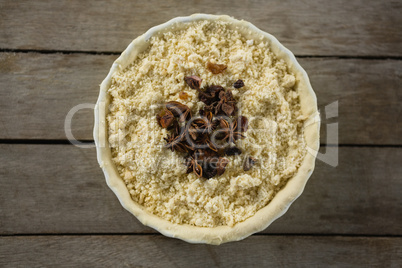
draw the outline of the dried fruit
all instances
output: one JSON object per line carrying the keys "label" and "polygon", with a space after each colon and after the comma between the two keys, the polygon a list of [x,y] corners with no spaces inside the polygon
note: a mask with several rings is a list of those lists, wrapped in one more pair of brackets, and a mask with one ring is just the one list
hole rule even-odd
{"label": "dried fruit", "polygon": [[179,98],[183,100],[187,100],[189,96],[186,92],[183,91],[179,93]]}
{"label": "dried fruit", "polygon": [[191,87],[189,88],[196,89],[200,89],[201,83],[202,83],[202,79],[197,76],[193,75],[194,76],[189,76],[184,78],[185,82]]}
{"label": "dried fruit", "polygon": [[256,159],[250,156],[247,156],[245,159],[243,166],[244,171],[248,171],[249,170],[255,165],[256,161]]}
{"label": "dried fruit", "polygon": [[236,102],[234,98],[230,89],[225,90],[227,91],[221,91],[219,94],[219,101],[216,105],[215,110],[215,114],[220,114],[224,113],[228,116],[233,116],[236,111]]}
{"label": "dried fruit", "polygon": [[232,115],[233,115],[234,111],[235,111],[235,107],[232,105],[227,103],[223,103],[221,108],[224,113],[229,116]]}
{"label": "dried fruit", "polygon": [[172,113],[169,110],[165,109],[164,108],[157,116],[157,121],[160,126],[164,128],[168,128],[173,122],[174,121],[174,117]]}
{"label": "dried fruit", "polygon": [[244,87],[244,83],[243,80],[240,79],[236,81],[233,86],[235,86],[233,87],[237,89],[243,87]]}
{"label": "dried fruit", "polygon": [[214,167],[212,162],[208,162],[204,161],[204,164],[202,176],[207,179],[209,179],[213,177],[217,174],[217,170],[216,167]]}
{"label": "dried fruit", "polygon": [[227,66],[223,64],[217,64],[209,62],[207,64],[207,69],[213,73],[213,74],[217,74],[222,73],[226,68],[227,70]]}
{"label": "dried fruit", "polygon": [[207,87],[205,91],[199,91],[199,99],[207,105],[210,105],[215,102],[219,101],[219,94],[221,91],[225,91],[224,88],[218,85],[214,85]]}
{"label": "dried fruit", "polygon": [[238,125],[237,127],[238,131],[242,132],[246,132],[248,128],[248,121],[247,117],[243,116],[239,116],[236,120]]}
{"label": "dried fruit", "polygon": [[212,85],[208,87],[206,91],[214,97],[218,97],[220,92],[225,90],[222,86],[216,85]]}
{"label": "dried fruit", "polygon": [[225,150],[225,154],[229,156],[236,155],[238,155],[242,153],[242,151],[238,148],[235,146],[231,146],[233,147],[229,147]]}

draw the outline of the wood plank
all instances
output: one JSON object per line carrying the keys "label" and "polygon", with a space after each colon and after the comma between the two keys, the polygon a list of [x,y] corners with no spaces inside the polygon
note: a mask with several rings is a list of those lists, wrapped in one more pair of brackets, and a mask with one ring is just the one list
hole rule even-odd
{"label": "wood plank", "polygon": [[0,267],[98,267],[99,265],[109,267],[274,267],[399,267],[402,261],[402,238],[333,237],[285,236],[254,236],[239,242],[224,244],[220,246],[189,244],[181,241],[160,236],[145,235],[147,236],[40,236],[18,237],[3,237],[0,241]]}
{"label": "wood plank", "polygon": [[[39,54],[35,53],[0,53],[0,83],[2,87],[0,94],[0,108],[1,118],[0,139],[66,139],[64,128],[64,119],[71,108],[82,103],[96,103],[100,83],[106,75],[116,56],[92,55]],[[313,87],[317,93],[319,105],[325,120],[324,106],[339,100],[339,117],[322,123],[330,123],[339,122],[339,142],[345,144],[402,144],[402,128],[398,127],[400,121],[402,96],[400,92],[402,61],[391,60],[323,59],[301,58],[300,62],[309,74]],[[92,140],[93,112],[90,108],[79,112],[74,116],[72,128],[74,136],[78,139]],[[326,143],[326,127],[323,126],[321,143]]]}
{"label": "wood plank", "polygon": [[[97,163],[94,149],[80,149],[71,145],[8,145],[2,144],[0,148],[0,186],[2,190],[0,197],[0,234],[116,233],[155,233],[151,229],[143,226],[133,216],[123,209],[112,192],[106,185],[103,174]],[[400,190],[402,187],[400,158],[402,160],[402,148],[387,148],[341,147],[339,153],[339,166],[334,168],[318,160],[315,170],[302,196],[294,203],[286,214],[266,229],[264,233],[327,234],[402,235],[402,222]]]}
{"label": "wood plank", "polygon": [[396,0],[378,1],[368,1],[364,0],[352,1],[345,0],[337,1],[294,1],[290,4],[285,1],[250,1],[246,4],[241,0],[233,1],[229,0],[185,1],[165,0],[133,1],[101,0],[95,5],[90,1],[69,0],[57,1],[46,0],[36,1],[14,1],[0,0],[0,48],[19,49],[96,51],[122,51],[133,39],[152,27],[175,17],[201,12],[215,14],[226,14],[252,22],[258,27],[274,35],[297,55],[322,55],[401,56],[402,31],[401,2]]}
{"label": "wood plank", "polygon": [[[64,120],[70,109],[79,104],[86,103],[95,104],[99,93],[99,85],[107,74],[113,62],[118,56],[74,55],[54,54],[49,55],[33,53],[0,53],[0,82],[1,86],[0,97],[0,123],[0,138],[5,139],[66,139],[64,128]],[[93,109],[87,109],[74,115],[72,128],[75,138],[92,140],[93,118]]]}

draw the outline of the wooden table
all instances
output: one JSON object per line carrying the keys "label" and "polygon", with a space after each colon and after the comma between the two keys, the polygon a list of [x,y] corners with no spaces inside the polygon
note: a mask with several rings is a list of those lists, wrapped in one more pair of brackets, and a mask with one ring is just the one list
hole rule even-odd
{"label": "wooden table", "polygon": [[[360,266],[400,267],[402,263],[402,135],[401,120],[402,86],[402,1],[291,1],[188,1],[105,1],[35,1],[31,0],[15,1],[0,0],[0,257],[0,267],[90,267],[95,266],[118,267],[202,267]],[[323,116],[321,153],[335,144],[326,143],[326,125],[339,122],[339,166],[333,167],[318,160],[316,169],[303,194],[291,207],[287,213],[264,231],[242,241],[218,246],[194,245],[165,237],[141,224],[130,214],[122,208],[114,194],[108,188],[97,162],[94,148],[84,149],[75,147],[67,141],[63,121],[71,108],[82,103],[95,103],[100,84],[113,62],[131,41],[152,26],[162,23],[174,17],[198,12],[229,15],[247,20],[275,36],[292,51],[309,74]],[[86,108],[73,117],[73,135],[83,141],[92,142],[93,110]],[[340,104],[338,117],[325,119],[325,106],[336,101]]]}

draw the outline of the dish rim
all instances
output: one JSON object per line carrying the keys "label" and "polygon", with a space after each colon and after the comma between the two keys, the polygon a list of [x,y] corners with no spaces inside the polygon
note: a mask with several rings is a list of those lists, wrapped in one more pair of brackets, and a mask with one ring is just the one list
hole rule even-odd
{"label": "dish rim", "polygon": [[[319,136],[320,120],[317,108],[317,100],[306,72],[300,65],[291,51],[284,47],[274,36],[259,29],[249,22],[235,19],[226,15],[194,14],[186,17],[176,17],[160,25],[151,28],[147,32],[133,40],[113,64],[107,76],[100,85],[100,93],[94,110],[95,120],[93,133],[96,147],[98,162],[103,171],[108,186],[115,194],[123,207],[135,216],[141,223],[154,229],[166,236],[180,239],[192,243],[204,243],[217,245],[222,243],[244,239],[252,234],[263,230],[287,211],[290,206],[302,193],[306,184],[314,169],[315,161],[319,147]],[[249,31],[252,36],[261,36],[268,41],[277,58],[281,58],[285,60],[291,70],[298,76],[301,106],[303,115],[308,115],[304,128],[306,143],[308,149],[305,157],[295,176],[289,179],[286,184],[265,207],[258,210],[254,215],[242,222],[236,224],[232,227],[227,226],[209,227],[199,227],[186,224],[178,224],[168,221],[148,212],[140,205],[133,201],[124,182],[118,173],[112,159],[107,136],[108,131],[106,121],[108,98],[107,90],[110,85],[113,73],[124,69],[148,46],[147,42],[152,36],[186,23],[200,20],[221,20],[229,22],[232,27],[238,27],[245,33]]]}

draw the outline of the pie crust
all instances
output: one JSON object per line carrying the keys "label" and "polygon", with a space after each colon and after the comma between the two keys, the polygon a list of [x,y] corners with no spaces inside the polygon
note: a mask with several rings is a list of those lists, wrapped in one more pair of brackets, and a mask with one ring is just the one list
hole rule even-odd
{"label": "pie crust", "polygon": [[[273,36],[260,30],[249,22],[237,20],[225,15],[220,16],[204,14],[195,14],[187,17],[178,17],[158,26],[152,28],[134,40],[114,63],[107,76],[101,84],[99,97],[95,109],[95,115],[94,138],[97,150],[97,159],[105,175],[107,184],[117,196],[122,206],[138,218],[140,222],[155,229],[166,236],[178,238],[191,243],[205,243],[218,245],[225,242],[241,240],[252,234],[263,230],[267,227],[276,219],[285,213],[291,204],[302,192],[307,181],[314,169],[316,155],[319,148],[319,132],[320,122],[316,97],[306,73],[296,60],[294,55],[287,49]],[[229,22],[231,26],[248,38],[257,38],[263,37],[269,44],[276,57],[285,61],[289,69],[296,77],[302,115],[307,119],[304,124],[304,136],[307,148],[307,153],[295,176],[289,179],[286,184],[265,207],[259,210],[251,217],[242,222],[236,224],[232,227],[226,226],[210,227],[199,227],[186,224],[177,224],[161,218],[147,211],[141,206],[133,201],[127,188],[120,176],[113,161],[108,141],[108,129],[106,117],[108,113],[108,107],[110,103],[110,97],[106,91],[110,88],[113,73],[123,70],[133,62],[139,54],[148,47],[147,41],[154,35],[169,30],[174,25],[176,29],[185,23],[200,20],[217,20]]]}

